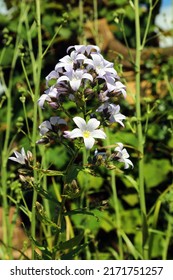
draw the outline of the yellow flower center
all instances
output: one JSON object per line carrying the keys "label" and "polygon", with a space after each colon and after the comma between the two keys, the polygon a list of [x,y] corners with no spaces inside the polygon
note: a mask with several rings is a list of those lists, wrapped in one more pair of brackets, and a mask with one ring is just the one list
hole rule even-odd
{"label": "yellow flower center", "polygon": [[86,138],[90,137],[90,131],[87,131],[87,130],[83,132],[83,137]]}

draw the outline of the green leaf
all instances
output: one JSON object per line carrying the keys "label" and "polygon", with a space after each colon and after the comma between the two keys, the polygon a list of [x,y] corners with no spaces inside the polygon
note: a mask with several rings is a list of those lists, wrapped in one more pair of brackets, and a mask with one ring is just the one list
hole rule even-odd
{"label": "green leaf", "polygon": [[49,170],[39,169],[38,171],[41,173],[45,174],[43,175],[52,176],[64,176],[64,173],[62,171],[54,170]]}
{"label": "green leaf", "polygon": [[123,177],[123,181],[125,181],[125,183],[127,186],[128,187],[134,187],[137,192],[138,192],[138,184],[134,179],[133,177],[128,175],[124,175]]}
{"label": "green leaf", "polygon": [[72,182],[73,180],[77,178],[78,174],[83,168],[83,167],[78,165],[75,165],[71,166],[66,175],[65,181],[67,184]]}
{"label": "green leaf", "polygon": [[64,242],[62,242],[59,244],[59,248],[60,250],[71,249],[79,245],[79,244],[82,240],[84,236],[84,231],[81,232],[81,233],[73,238],[71,238],[71,239]]}
{"label": "green leaf", "polygon": [[124,232],[121,232],[122,237],[124,240],[129,250],[129,251],[133,256],[136,260],[139,259],[143,259],[143,258],[142,256],[134,246],[128,237]]}
{"label": "green leaf", "polygon": [[36,191],[40,194],[38,195],[40,195],[44,198],[51,201],[52,202],[53,202],[59,206],[61,206],[61,203],[57,201],[57,200],[53,195],[49,193],[41,187],[39,187],[35,186]]}
{"label": "green leaf", "polygon": [[123,195],[122,197],[124,201],[126,201],[127,204],[131,206],[134,206],[139,202],[139,198],[137,194],[129,194],[127,195]]}
{"label": "green leaf", "polygon": [[64,216],[70,216],[79,214],[92,216],[96,218],[98,221],[98,218],[93,212],[89,211],[86,210],[88,209],[77,209],[69,211],[68,211],[64,213]]}
{"label": "green leaf", "polygon": [[88,243],[84,243],[86,244],[82,244],[78,246],[74,249],[73,249],[68,253],[64,254],[61,256],[61,260],[70,260],[75,259],[73,258],[77,255],[79,255],[79,253],[85,249],[88,245]]}
{"label": "green leaf", "polygon": [[169,160],[165,159],[152,159],[149,163],[145,163],[144,166],[144,175],[147,187],[150,188],[157,186],[167,178],[167,174],[171,171],[171,166]]}
{"label": "green leaf", "polygon": [[79,184],[81,188],[89,189],[91,188],[95,189],[99,189],[102,185],[103,181],[103,178],[102,177],[92,176],[92,175],[88,173],[87,172],[87,175],[85,171],[81,171],[78,175],[77,179],[78,179]]}
{"label": "green leaf", "polygon": [[37,216],[42,223],[46,225],[50,225],[48,226],[58,229],[60,228],[56,225],[58,224],[56,224],[50,220],[48,216],[47,216],[45,211],[44,210],[43,206],[38,202],[36,202],[36,207],[37,213],[36,211]]}

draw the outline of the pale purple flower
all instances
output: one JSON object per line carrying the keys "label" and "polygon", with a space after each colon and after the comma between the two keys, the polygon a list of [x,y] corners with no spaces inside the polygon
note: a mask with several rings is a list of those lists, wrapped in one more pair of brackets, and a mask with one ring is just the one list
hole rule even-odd
{"label": "pale purple flower", "polygon": [[101,77],[108,73],[116,77],[117,76],[117,72],[116,71],[113,67],[113,63],[109,62],[103,58],[104,57],[100,54],[95,53],[91,54],[92,59],[88,59],[88,58],[84,60],[84,63],[89,65],[95,70],[97,74]]}
{"label": "pale purple flower", "polygon": [[57,71],[54,70],[50,72],[49,75],[46,76],[46,86],[48,86],[49,81],[52,79],[58,79],[59,77],[59,75]]}
{"label": "pale purple flower", "polygon": [[45,93],[46,94],[41,95],[41,96],[38,100],[38,105],[43,109],[44,109],[44,105],[45,101],[48,101],[49,103],[52,102],[52,98],[57,99],[59,95],[57,88],[54,86],[52,86],[46,90]]}
{"label": "pale purple flower", "polygon": [[50,121],[46,120],[47,121],[42,122],[39,127],[40,131],[40,135],[42,136],[46,134],[48,131],[52,130],[52,125],[51,127]]}
{"label": "pale purple flower", "polygon": [[82,45],[74,45],[76,46],[72,46],[68,47],[67,52],[67,53],[72,49],[76,49],[74,50],[78,53],[84,54],[85,53],[88,55],[93,52],[97,52],[100,53],[100,48],[98,46],[92,45],[86,45],[88,46]]}
{"label": "pale purple flower", "polygon": [[25,165],[28,161],[32,160],[32,153],[29,151],[28,150],[26,155],[25,151],[23,147],[21,150],[21,153],[20,153],[16,151],[14,151],[15,157],[9,157],[10,160],[17,162],[23,165]]}
{"label": "pale purple flower", "polygon": [[93,77],[88,73],[87,73],[80,69],[76,69],[78,70],[72,70],[68,72],[64,72],[66,73],[62,76],[60,77],[59,78],[57,82],[60,82],[65,81],[69,82],[69,83],[71,87],[74,91],[78,90],[80,86],[83,79],[87,79],[91,81],[93,81]]}
{"label": "pale purple flower", "polygon": [[60,124],[65,125],[67,125],[66,121],[63,119],[57,116],[53,116],[55,117],[51,117],[49,121],[47,120],[41,123],[39,127],[40,131],[40,135],[42,136],[46,134],[48,132],[53,130],[53,127],[51,126],[62,125]]}
{"label": "pale purple flower", "polygon": [[64,56],[63,58],[59,60],[60,62],[56,64],[55,69],[56,71],[60,69],[58,68],[63,68],[67,71],[71,71],[73,69],[74,63],[78,62],[82,62],[86,57],[82,54],[79,54],[74,51],[73,51],[68,55]]}
{"label": "pale purple flower", "polygon": [[51,103],[51,99],[48,94],[45,94],[41,95],[41,96],[38,100],[38,104],[42,110],[43,108],[44,110],[44,105],[45,101],[50,101]]}
{"label": "pale purple flower", "polygon": [[116,122],[120,123],[123,127],[124,126],[123,122],[121,121],[127,118],[122,114],[120,112],[120,107],[119,105],[109,104],[108,108],[108,112],[110,115],[109,119],[111,123]]}
{"label": "pale purple flower", "polygon": [[106,95],[110,92],[107,90],[105,91],[100,91],[99,95],[99,99],[101,102],[105,102],[105,101],[109,100],[109,97]]}
{"label": "pale purple flower", "polygon": [[95,138],[105,139],[106,138],[106,134],[104,133],[102,129],[96,129],[99,127],[100,123],[96,118],[91,118],[86,124],[86,122],[83,118],[79,117],[74,117],[73,120],[78,127],[79,128],[76,128],[71,131],[67,131],[63,132],[66,134],[64,136],[67,138],[72,138],[70,139],[81,137],[84,139],[84,142],[86,149],[91,149],[93,146],[95,142]]}
{"label": "pale purple flower", "polygon": [[118,79],[117,81],[118,75],[116,79],[112,74],[108,73],[107,73],[103,76],[100,75],[97,77],[105,80],[108,91],[111,92],[119,94],[122,93],[124,97],[125,99],[126,97],[126,89],[125,85],[123,85]]}
{"label": "pale purple flower", "polygon": [[108,114],[109,120],[111,123],[116,122],[120,123],[123,127],[124,126],[123,122],[121,121],[127,118],[122,114],[120,112],[120,106],[118,105],[113,104],[106,102],[100,106],[99,107],[96,111],[97,112],[105,112],[105,114]]}
{"label": "pale purple flower", "polygon": [[116,143],[118,146],[113,150],[117,152],[116,157],[120,158],[118,160],[119,162],[123,162],[125,165],[124,169],[125,167],[125,169],[129,168],[129,166],[130,164],[133,168],[133,164],[129,158],[129,155],[127,151],[124,147],[122,143]]}

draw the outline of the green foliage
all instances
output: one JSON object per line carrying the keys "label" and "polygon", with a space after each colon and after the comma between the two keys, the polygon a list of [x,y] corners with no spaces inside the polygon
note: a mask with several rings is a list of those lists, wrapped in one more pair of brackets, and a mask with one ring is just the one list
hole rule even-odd
{"label": "green foliage", "polygon": [[[148,163],[145,163],[144,167],[144,171],[146,183],[147,188],[155,187],[157,186],[165,180],[166,180],[168,175],[171,171],[172,169],[170,161],[166,159],[150,159],[152,160]],[[157,173],[157,177],[156,175]]]}

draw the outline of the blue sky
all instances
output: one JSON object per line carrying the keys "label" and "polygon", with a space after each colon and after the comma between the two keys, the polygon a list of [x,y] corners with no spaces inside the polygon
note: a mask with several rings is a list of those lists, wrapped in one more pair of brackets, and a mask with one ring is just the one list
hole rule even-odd
{"label": "blue sky", "polygon": [[[156,25],[157,26],[164,30],[169,30],[172,28],[173,24],[173,0],[162,0],[162,5],[160,10],[160,14],[158,15],[157,16],[155,21]],[[169,37],[160,36],[160,46],[163,47],[173,46],[173,39],[170,35]]]}
{"label": "blue sky", "polygon": [[171,6],[171,2],[173,1],[169,0],[162,0],[162,5],[163,7],[170,6]]}

